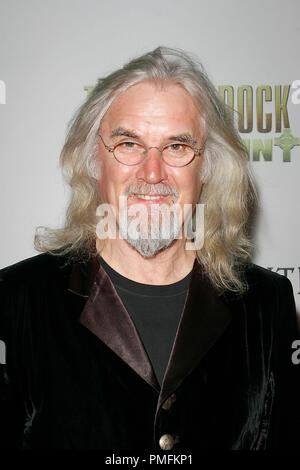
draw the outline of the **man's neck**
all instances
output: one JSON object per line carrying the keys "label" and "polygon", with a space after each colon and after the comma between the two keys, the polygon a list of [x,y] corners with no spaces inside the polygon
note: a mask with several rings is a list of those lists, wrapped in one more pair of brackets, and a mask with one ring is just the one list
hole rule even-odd
{"label": "man's neck", "polygon": [[164,285],[174,283],[184,278],[192,270],[196,255],[194,251],[189,251],[184,249],[184,245],[177,240],[174,244],[158,253],[154,257],[146,258],[133,248],[127,244],[126,240],[118,240],[119,243],[108,243],[101,249],[97,249],[104,261],[120,274],[134,281],[146,284],[155,285]]}

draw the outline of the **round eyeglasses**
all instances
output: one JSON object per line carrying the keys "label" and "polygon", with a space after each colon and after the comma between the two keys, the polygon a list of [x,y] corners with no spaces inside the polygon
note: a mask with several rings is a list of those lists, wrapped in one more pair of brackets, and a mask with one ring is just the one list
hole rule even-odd
{"label": "round eyeglasses", "polygon": [[194,148],[187,144],[179,142],[169,143],[161,148],[155,147],[149,147],[147,148],[143,145],[134,141],[127,140],[119,143],[114,146],[107,146],[103,140],[102,136],[99,134],[105,148],[110,152],[112,152],[116,160],[122,164],[130,166],[140,164],[146,157],[148,150],[155,148],[159,151],[163,160],[167,165],[175,167],[182,167],[188,165],[195,157],[200,155],[204,147],[198,149]]}

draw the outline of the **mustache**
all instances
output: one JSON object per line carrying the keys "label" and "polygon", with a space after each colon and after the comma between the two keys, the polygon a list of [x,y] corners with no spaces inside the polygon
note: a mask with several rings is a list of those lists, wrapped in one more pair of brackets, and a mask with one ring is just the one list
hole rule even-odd
{"label": "mustache", "polygon": [[178,195],[178,191],[174,188],[169,187],[163,184],[145,184],[141,185],[130,185],[125,192],[124,195],[128,197],[132,194],[136,194],[149,195],[147,194],[155,195],[159,194],[160,195],[172,195],[176,197],[177,199]]}

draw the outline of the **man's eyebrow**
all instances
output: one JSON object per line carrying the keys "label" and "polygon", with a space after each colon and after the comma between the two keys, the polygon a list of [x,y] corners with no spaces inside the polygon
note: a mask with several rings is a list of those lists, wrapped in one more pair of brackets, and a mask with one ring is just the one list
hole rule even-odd
{"label": "man's eyebrow", "polygon": [[189,134],[180,134],[182,135],[178,135],[169,137],[169,140],[182,142],[192,146],[196,146],[197,145],[197,141]]}
{"label": "man's eyebrow", "polygon": [[111,134],[110,137],[113,138],[119,136],[124,136],[134,138],[139,138],[139,136],[134,133],[135,132],[129,130],[122,127],[117,127],[119,128],[114,129]]}
{"label": "man's eyebrow", "polygon": [[[169,137],[167,140],[171,141],[175,141],[185,143],[192,146],[196,146],[197,145],[197,141],[188,133],[185,134],[175,135]],[[119,128],[114,129],[111,134],[110,137],[112,138],[120,136],[124,136],[132,138],[140,138],[139,136],[132,131],[128,129],[126,129],[122,127],[117,127]]]}

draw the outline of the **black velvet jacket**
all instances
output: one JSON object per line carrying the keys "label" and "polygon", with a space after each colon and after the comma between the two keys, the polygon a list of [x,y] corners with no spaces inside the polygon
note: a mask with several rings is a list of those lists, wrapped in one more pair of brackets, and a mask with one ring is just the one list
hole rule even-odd
{"label": "black velvet jacket", "polygon": [[160,436],[167,434],[174,438],[173,453],[184,453],[199,450],[298,449],[300,442],[300,366],[292,363],[292,343],[299,338],[291,283],[284,277],[252,264],[244,272],[250,288],[243,297],[229,292],[218,294],[203,273],[199,264],[195,260],[188,294],[161,390],[135,327],[110,280],[96,258],[84,263],[66,264],[67,258],[42,254],[0,270],[0,337],[6,344],[6,366],[1,366],[1,447],[20,449],[101,449],[118,451],[127,450],[158,452]]}

